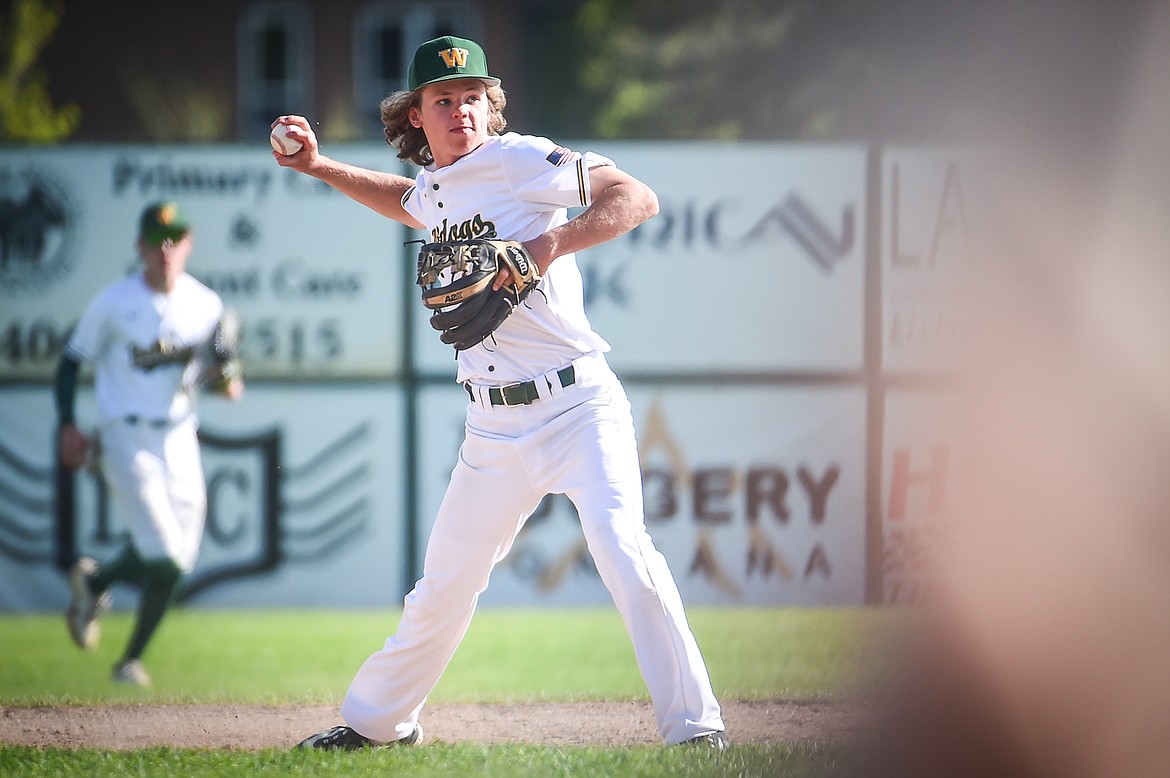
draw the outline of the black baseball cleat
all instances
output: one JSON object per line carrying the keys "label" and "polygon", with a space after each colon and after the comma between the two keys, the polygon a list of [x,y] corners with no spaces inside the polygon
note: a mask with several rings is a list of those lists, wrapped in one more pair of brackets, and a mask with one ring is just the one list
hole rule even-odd
{"label": "black baseball cleat", "polygon": [[422,726],[416,723],[414,731],[404,738],[387,742],[376,741],[366,737],[357,732],[349,726],[341,725],[333,727],[323,732],[312,735],[299,743],[297,748],[310,748],[328,750],[357,750],[365,748],[375,748],[399,745],[414,745],[421,742],[423,735]]}
{"label": "black baseball cleat", "polygon": [[727,748],[729,744],[723,731],[718,731],[694,737],[682,742],[683,746],[684,745],[721,751]]}

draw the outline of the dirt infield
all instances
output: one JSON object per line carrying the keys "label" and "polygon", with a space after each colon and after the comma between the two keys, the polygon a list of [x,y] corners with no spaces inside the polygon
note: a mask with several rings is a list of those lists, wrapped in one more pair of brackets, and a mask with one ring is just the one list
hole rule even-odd
{"label": "dirt infield", "polygon": [[[159,705],[142,704],[80,707],[0,708],[0,743],[23,746],[131,750],[156,746],[180,748],[254,750],[289,747],[312,733],[340,722],[336,706]],[[651,706],[644,702],[583,702],[575,703],[475,704],[429,704],[420,719],[428,742],[468,742],[484,744],[518,742],[550,745],[591,745],[619,747],[659,743]],[[731,743],[847,742],[867,729],[863,707],[858,703],[810,701],[766,701],[762,702],[724,702],[723,711]]]}

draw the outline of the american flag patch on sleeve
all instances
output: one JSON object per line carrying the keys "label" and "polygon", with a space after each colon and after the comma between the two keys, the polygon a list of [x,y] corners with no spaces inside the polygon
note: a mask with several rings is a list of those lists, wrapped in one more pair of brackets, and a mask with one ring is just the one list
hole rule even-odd
{"label": "american flag patch on sleeve", "polygon": [[577,155],[572,151],[564,146],[559,146],[550,153],[546,158],[549,163],[555,166],[559,166],[574,159]]}

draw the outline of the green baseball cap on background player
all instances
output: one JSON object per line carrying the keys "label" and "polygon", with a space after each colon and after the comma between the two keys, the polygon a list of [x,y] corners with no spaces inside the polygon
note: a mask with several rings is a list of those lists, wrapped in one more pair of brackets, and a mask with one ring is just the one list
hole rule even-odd
{"label": "green baseball cap on background player", "polygon": [[501,80],[489,75],[486,55],[480,45],[468,39],[452,36],[443,36],[422,43],[416,51],[408,68],[408,89],[412,91],[428,84],[462,78],[477,78],[491,86],[498,85]]}
{"label": "green baseball cap on background player", "polygon": [[158,202],[147,206],[143,211],[140,220],[140,236],[150,245],[160,245],[166,240],[178,241],[191,231],[191,226],[184,213],[177,203],[169,202]]}

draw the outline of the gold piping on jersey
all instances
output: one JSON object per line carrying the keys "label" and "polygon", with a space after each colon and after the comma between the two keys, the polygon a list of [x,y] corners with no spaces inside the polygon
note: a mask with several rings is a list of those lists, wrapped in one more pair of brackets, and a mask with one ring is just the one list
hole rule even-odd
{"label": "gold piping on jersey", "polygon": [[584,160],[584,156],[580,155],[577,161],[577,171],[579,195],[580,204],[583,208],[588,205],[586,198],[586,186]]}

